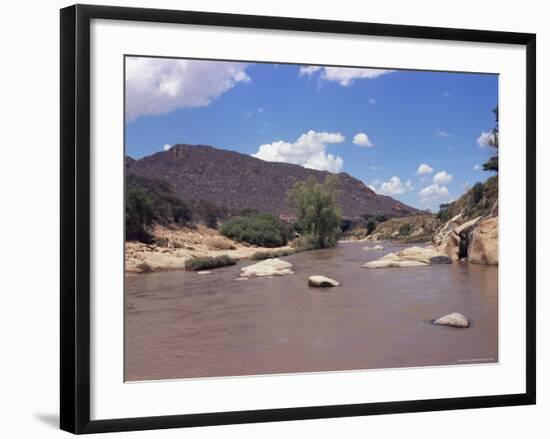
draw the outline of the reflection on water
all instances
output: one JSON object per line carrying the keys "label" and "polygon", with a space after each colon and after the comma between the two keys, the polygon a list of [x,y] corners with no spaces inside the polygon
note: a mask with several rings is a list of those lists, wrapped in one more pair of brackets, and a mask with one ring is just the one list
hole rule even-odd
{"label": "reflection on water", "polygon": [[[125,305],[125,370],[127,380],[142,380],[267,374],[475,363],[498,361],[498,268],[461,263],[416,268],[386,269],[363,269],[361,264],[403,247],[389,243],[384,251],[363,252],[364,243],[344,243],[333,249],[307,252],[283,258],[293,263],[296,274],[269,279],[262,278],[236,281],[240,267],[252,263],[244,260],[236,266],[218,269],[207,275],[181,271],[127,277]],[[472,326],[466,330],[431,325],[430,320],[451,312],[460,312],[470,319]],[[307,286],[307,277],[313,274],[322,274],[344,282],[340,288],[316,289]]]}

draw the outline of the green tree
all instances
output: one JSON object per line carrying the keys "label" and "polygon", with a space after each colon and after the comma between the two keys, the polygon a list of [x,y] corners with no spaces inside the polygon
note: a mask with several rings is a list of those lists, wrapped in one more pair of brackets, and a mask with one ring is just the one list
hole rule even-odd
{"label": "green tree", "polygon": [[483,164],[483,169],[486,171],[491,171],[498,172],[498,159],[499,137],[499,119],[498,106],[493,109],[493,113],[495,114],[495,126],[492,131],[492,135],[489,140],[488,145],[496,149],[497,154],[491,157],[487,162]]}
{"label": "green tree", "polygon": [[332,247],[336,245],[341,223],[342,215],[341,209],[337,203],[337,197],[339,189],[339,178],[335,175],[330,175],[325,178],[324,183],[319,183],[315,178],[311,176],[304,182],[299,182],[295,184],[288,194],[289,200],[296,214],[298,223],[305,236],[308,246],[312,248],[323,248]]}
{"label": "green tree", "polygon": [[370,235],[376,228],[377,224],[375,220],[373,219],[369,219],[366,224],[367,233]]}
{"label": "green tree", "polygon": [[153,202],[150,196],[142,190],[132,189],[127,193],[126,198],[125,220],[126,226],[126,240],[135,240],[143,242],[150,242],[152,237],[149,231],[154,219],[155,215],[153,207]]}

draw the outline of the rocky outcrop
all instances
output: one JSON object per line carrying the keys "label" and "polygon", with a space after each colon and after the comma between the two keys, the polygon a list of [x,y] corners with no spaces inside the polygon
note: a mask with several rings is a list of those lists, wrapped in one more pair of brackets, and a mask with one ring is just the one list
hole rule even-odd
{"label": "rocky outcrop", "polygon": [[451,259],[446,255],[432,247],[408,247],[396,253],[390,253],[377,260],[371,261],[362,266],[366,268],[391,268],[414,267],[418,267],[441,264],[451,263]]}
{"label": "rocky outcrop", "polygon": [[249,266],[241,268],[240,276],[243,278],[262,277],[267,277],[280,276],[294,273],[292,270],[293,265],[286,261],[276,258],[267,259]]}
{"label": "rocky outcrop", "polygon": [[341,283],[340,282],[322,275],[313,275],[308,278],[308,285],[314,287],[337,287],[341,285]]}
{"label": "rocky outcrop", "polygon": [[480,221],[478,226],[471,232],[470,239],[470,244],[468,250],[468,262],[477,264],[498,265],[498,217],[491,217]]}
{"label": "rocky outcrop", "polygon": [[468,319],[463,315],[459,313],[453,312],[455,313],[448,314],[435,320],[433,323],[437,325],[449,326],[459,328],[466,328],[470,326]]}
{"label": "rocky outcrop", "polygon": [[471,263],[492,265],[498,265],[498,202],[495,202],[489,213],[483,216],[478,216],[472,219],[466,220],[463,216],[462,212],[448,221],[442,226],[438,230],[433,239],[433,243],[436,248],[454,261],[460,260],[464,259]]}

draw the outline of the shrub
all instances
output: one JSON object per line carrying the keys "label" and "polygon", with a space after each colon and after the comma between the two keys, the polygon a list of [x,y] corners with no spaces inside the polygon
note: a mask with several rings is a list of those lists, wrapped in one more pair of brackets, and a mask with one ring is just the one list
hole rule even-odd
{"label": "shrub", "polygon": [[477,205],[481,200],[483,196],[484,192],[484,186],[482,183],[478,182],[472,187],[472,201],[474,205]]}
{"label": "shrub", "polygon": [[143,262],[136,266],[142,273],[149,273],[153,271],[153,269],[151,265],[146,262]]}
{"label": "shrub", "polygon": [[375,220],[373,219],[369,219],[366,224],[367,233],[370,234],[376,229],[377,224]]}
{"label": "shrub", "polygon": [[210,257],[198,257],[186,260],[185,265],[186,270],[194,271],[210,269],[217,268],[225,266],[236,265],[236,260],[232,258],[227,255],[220,255],[222,256]]}
{"label": "shrub", "polygon": [[251,260],[262,260],[287,256],[294,254],[299,251],[295,249],[284,249],[282,250],[264,251],[260,251],[253,253],[250,257]]}
{"label": "shrub", "polygon": [[406,236],[410,234],[411,230],[411,225],[407,223],[405,224],[403,224],[399,229],[399,235],[402,236]]}
{"label": "shrub", "polygon": [[272,214],[251,214],[246,216],[241,216],[230,219],[222,224],[220,231],[224,236],[241,242],[245,242],[254,245],[266,247],[277,247],[286,245],[290,236],[290,231],[288,226]]}

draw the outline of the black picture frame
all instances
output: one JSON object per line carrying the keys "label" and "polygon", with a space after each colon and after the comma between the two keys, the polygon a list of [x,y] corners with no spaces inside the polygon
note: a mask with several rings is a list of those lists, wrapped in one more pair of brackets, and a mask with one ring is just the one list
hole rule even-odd
{"label": "black picture frame", "polygon": [[[75,434],[280,421],[412,412],[417,412],[535,404],[536,398],[536,207],[536,34],[353,22],[168,10],[82,5],[73,5],[60,11],[61,157],[61,219],[60,364],[60,427]],[[309,407],[144,417],[137,418],[90,420],[90,129],[90,23],[92,19],[123,20],[263,29],[362,35],[521,45],[526,46],[526,154],[527,158],[526,231],[526,358],[525,393],[500,395]]]}

